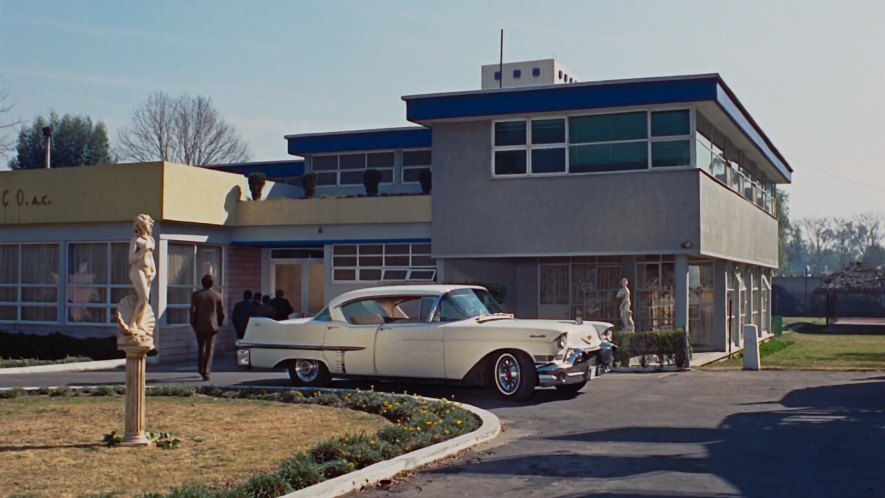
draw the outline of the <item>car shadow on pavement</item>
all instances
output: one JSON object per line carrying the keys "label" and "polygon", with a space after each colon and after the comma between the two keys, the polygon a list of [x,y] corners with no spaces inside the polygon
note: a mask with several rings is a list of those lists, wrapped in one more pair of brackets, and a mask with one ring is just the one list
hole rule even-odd
{"label": "car shadow on pavement", "polygon": [[[781,408],[760,406],[759,411],[737,413],[727,417],[716,427],[680,427],[677,419],[670,427],[626,427],[564,434],[543,438],[556,441],[557,453],[484,459],[428,472],[430,478],[434,474],[477,474],[511,476],[530,482],[539,478],[566,479],[600,479],[606,496],[637,496],[617,493],[634,478],[657,474],[659,479],[690,474],[705,474],[726,482],[743,496],[776,496],[885,497],[885,382],[879,381],[802,389],[790,392],[780,400]],[[654,496],[666,496],[668,487],[663,485]],[[587,494],[563,495],[568,497],[591,496],[589,489]]]}

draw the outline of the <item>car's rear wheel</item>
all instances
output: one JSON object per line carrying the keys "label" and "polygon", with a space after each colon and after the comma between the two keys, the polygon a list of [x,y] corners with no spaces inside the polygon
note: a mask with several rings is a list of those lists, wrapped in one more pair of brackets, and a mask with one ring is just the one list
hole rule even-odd
{"label": "car's rear wheel", "polygon": [[299,359],[289,363],[288,370],[291,381],[297,386],[320,387],[329,385],[331,378],[329,371],[325,364],[317,360]]}
{"label": "car's rear wheel", "polygon": [[536,383],[536,375],[534,363],[525,353],[514,351],[505,351],[498,354],[495,358],[493,374],[495,386],[502,397],[508,400],[519,401],[525,401],[533,395]]}

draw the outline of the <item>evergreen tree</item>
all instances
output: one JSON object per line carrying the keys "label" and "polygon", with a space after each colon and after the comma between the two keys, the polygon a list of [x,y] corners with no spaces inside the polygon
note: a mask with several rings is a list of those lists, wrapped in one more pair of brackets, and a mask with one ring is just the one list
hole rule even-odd
{"label": "evergreen tree", "polygon": [[113,163],[105,125],[100,121],[94,125],[91,117],[66,114],[60,117],[53,111],[49,117],[36,116],[32,124],[23,126],[20,131],[16,148],[16,155],[10,162],[10,168],[17,169],[40,168],[44,167],[45,150],[43,128],[49,125],[52,129],[51,146],[51,168],[58,168]]}

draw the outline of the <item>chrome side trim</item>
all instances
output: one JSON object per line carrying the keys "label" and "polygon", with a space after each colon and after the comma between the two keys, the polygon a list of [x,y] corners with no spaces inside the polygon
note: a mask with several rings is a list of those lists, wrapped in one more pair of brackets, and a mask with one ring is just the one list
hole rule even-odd
{"label": "chrome side trim", "polygon": [[366,347],[323,345],[292,345],[282,344],[260,343],[254,343],[242,341],[236,341],[237,348],[279,349],[290,350],[330,351],[355,351],[364,350]]}

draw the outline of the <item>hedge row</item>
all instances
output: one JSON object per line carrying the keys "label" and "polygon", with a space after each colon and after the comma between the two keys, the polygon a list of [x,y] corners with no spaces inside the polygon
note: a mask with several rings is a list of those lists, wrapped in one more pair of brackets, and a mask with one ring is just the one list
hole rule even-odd
{"label": "hedge row", "polygon": [[[615,332],[613,336],[613,342],[619,347],[615,353],[615,364],[625,367],[629,366],[631,358],[638,356],[641,367],[646,367],[654,360],[660,368],[668,364],[673,364],[679,367],[688,367],[691,353],[690,337],[686,338],[686,333],[681,330],[636,333],[622,332]],[[688,357],[686,357],[685,341],[688,341]]]}
{"label": "hedge row", "polygon": [[103,360],[121,358],[125,356],[124,352],[117,349],[116,337],[92,338],[77,338],[57,332],[46,335],[0,332],[0,358],[13,359],[59,360],[69,357],[85,357],[95,360]]}

